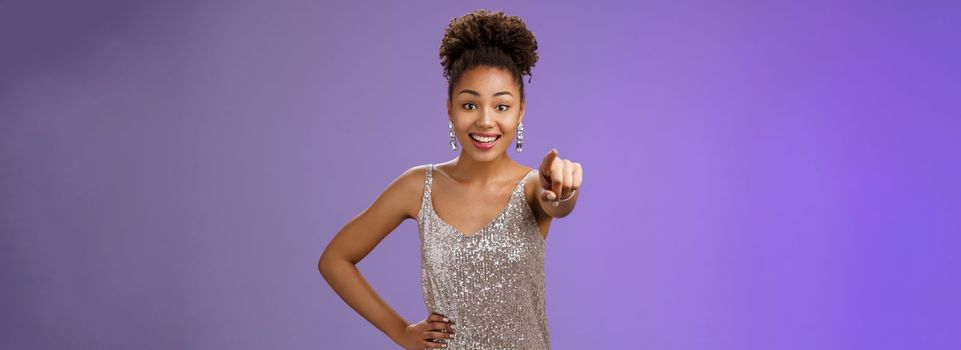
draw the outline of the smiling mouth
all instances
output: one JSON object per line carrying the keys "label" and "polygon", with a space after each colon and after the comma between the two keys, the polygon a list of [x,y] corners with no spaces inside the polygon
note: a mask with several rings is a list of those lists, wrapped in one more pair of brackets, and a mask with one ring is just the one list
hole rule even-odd
{"label": "smiling mouth", "polygon": [[479,143],[486,144],[492,143],[501,137],[501,135],[491,136],[482,136],[473,134],[469,134],[472,140],[473,140]]}

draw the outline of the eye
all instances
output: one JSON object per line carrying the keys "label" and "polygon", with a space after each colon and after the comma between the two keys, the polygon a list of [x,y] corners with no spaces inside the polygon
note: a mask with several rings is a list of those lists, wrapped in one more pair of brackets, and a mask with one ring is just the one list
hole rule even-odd
{"label": "eye", "polygon": [[[510,106],[502,104],[497,106],[499,109],[497,110],[503,111],[507,111],[510,107]],[[504,109],[500,109],[499,107],[505,107]]]}
{"label": "eye", "polygon": [[[476,106],[472,103],[466,103],[461,106],[465,108],[466,109],[471,110],[476,109]],[[473,106],[473,108],[468,108],[468,106]]]}

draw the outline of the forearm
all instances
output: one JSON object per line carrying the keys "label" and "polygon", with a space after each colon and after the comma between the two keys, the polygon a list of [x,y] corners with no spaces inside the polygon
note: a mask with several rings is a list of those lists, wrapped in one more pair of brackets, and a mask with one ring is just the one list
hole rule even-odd
{"label": "forearm", "polygon": [[379,296],[368,283],[354,264],[343,260],[336,260],[326,261],[322,259],[319,265],[319,270],[332,289],[354,310],[395,342],[409,324]]}

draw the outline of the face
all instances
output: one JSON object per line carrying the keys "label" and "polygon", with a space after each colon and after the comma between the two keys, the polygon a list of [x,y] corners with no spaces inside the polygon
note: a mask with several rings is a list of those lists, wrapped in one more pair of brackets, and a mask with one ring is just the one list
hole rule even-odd
{"label": "face", "polygon": [[447,106],[449,117],[453,124],[456,137],[462,148],[462,155],[469,156],[479,161],[491,161],[506,153],[512,143],[518,124],[523,120],[524,104],[520,99],[518,86],[509,72],[503,69],[484,66],[477,66],[463,73],[460,79],[455,86]]}

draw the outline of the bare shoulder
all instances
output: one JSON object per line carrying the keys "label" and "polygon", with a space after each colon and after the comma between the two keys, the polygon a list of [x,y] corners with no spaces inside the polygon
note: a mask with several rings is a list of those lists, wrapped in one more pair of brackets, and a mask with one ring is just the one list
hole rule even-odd
{"label": "bare shoulder", "polygon": [[408,218],[416,219],[421,203],[424,191],[426,176],[426,165],[417,165],[404,171],[392,181],[385,191],[384,196],[390,197],[395,204],[403,207],[404,212]]}
{"label": "bare shoulder", "polygon": [[529,206],[540,229],[542,236],[546,239],[553,218],[544,211],[537,197],[539,193],[540,180],[541,174],[539,170],[535,168],[528,168],[528,171],[533,170],[533,173],[529,175],[525,184],[524,189],[525,197]]}
{"label": "bare shoulder", "polygon": [[540,184],[540,179],[539,181],[540,174],[539,170],[534,168],[526,168],[528,172],[534,171],[527,178],[526,182],[524,186],[524,190],[525,196],[532,210],[537,216],[537,209],[539,209],[539,204],[536,197],[539,184]]}
{"label": "bare shoulder", "polygon": [[[537,168],[527,167],[529,166],[520,165],[521,172],[527,177],[527,182],[525,185],[525,189],[530,189],[532,184],[534,184],[536,178],[539,174],[539,170]],[[529,176],[528,173],[532,173]]]}
{"label": "bare shoulder", "polygon": [[406,170],[399,175],[395,181],[401,186],[408,190],[415,190],[415,192],[422,190],[426,179],[426,171],[427,165],[417,165]]}

